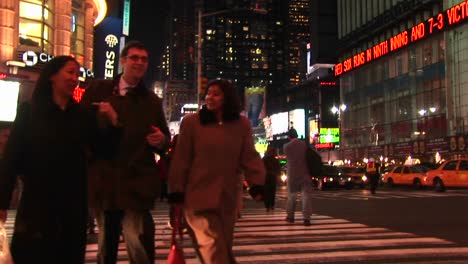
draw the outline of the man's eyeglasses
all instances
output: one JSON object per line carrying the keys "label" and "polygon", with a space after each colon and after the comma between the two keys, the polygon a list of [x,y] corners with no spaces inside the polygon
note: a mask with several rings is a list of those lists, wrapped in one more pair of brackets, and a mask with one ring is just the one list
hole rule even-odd
{"label": "man's eyeglasses", "polygon": [[140,60],[144,63],[148,62],[148,57],[146,56],[130,55],[132,56],[125,56],[125,58],[127,58],[135,62],[138,62],[136,61]]}

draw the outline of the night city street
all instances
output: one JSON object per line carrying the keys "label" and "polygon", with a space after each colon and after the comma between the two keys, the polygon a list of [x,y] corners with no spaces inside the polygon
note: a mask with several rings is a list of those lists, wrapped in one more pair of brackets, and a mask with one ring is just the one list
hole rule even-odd
{"label": "night city street", "polygon": [[[314,193],[314,213],[311,227],[303,227],[299,202],[296,211],[296,224],[289,224],[284,221],[285,215],[284,207],[286,195],[285,188],[281,188],[277,196],[277,209],[273,212],[266,212],[261,203],[255,203],[246,195],[244,199],[244,212],[236,227],[234,251],[240,263],[269,263],[273,261],[279,263],[467,263],[468,259],[468,210],[462,210],[468,202],[468,190],[450,190],[444,193],[437,193],[430,190],[416,191],[399,188],[390,190],[383,188],[373,197],[368,190],[340,190],[318,191]],[[170,232],[167,226],[166,205],[158,206],[165,208],[154,212],[157,229],[156,233],[157,245],[157,258],[162,264],[169,250]],[[193,249],[189,241],[185,240],[185,253],[189,263],[199,263],[195,258]],[[96,243],[88,246],[88,260],[94,259]],[[121,250],[122,256],[125,260],[125,251]]]}
{"label": "night city street", "polygon": [[[284,221],[285,215],[284,206],[286,195],[285,188],[278,190],[276,211],[266,212],[261,203],[255,203],[245,194],[244,199],[244,210],[235,230],[234,251],[240,263],[269,263],[273,260],[277,263],[416,263],[468,263],[468,212],[465,205],[468,201],[468,189],[452,190],[442,193],[437,193],[430,190],[415,191],[404,188],[390,189],[380,188],[373,197],[367,189],[314,191],[314,214],[312,218],[312,226],[306,227],[302,225],[302,218],[299,205],[296,210],[296,221],[293,225]],[[156,263],[165,263],[169,251],[171,231],[167,225],[167,203],[158,203],[157,208],[153,213],[157,228],[156,233]],[[86,259],[86,263],[96,263],[96,235],[89,235]],[[184,252],[189,263],[199,263],[187,235],[184,241]],[[119,264],[128,263],[124,244],[122,240],[119,249]],[[11,211],[7,224],[9,235],[12,230],[14,211]]]}
{"label": "night city street", "polygon": [[[182,246],[186,264],[310,264],[468,264],[468,0],[60,0],[0,0],[0,264],[10,257],[17,264],[83,264],[139,264],[168,263],[168,256]],[[175,243],[172,227],[182,215],[168,204],[183,206],[187,227],[182,243]],[[298,196],[294,212],[289,197]],[[238,193],[244,187],[243,200]]]}

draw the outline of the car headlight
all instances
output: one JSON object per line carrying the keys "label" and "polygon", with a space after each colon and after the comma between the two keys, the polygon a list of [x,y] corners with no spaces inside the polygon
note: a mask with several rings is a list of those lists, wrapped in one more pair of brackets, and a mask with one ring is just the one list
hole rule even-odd
{"label": "car headlight", "polygon": [[283,183],[287,181],[287,176],[283,173],[280,178]]}
{"label": "car headlight", "polygon": [[362,181],[367,181],[367,178],[364,174],[362,177]]}

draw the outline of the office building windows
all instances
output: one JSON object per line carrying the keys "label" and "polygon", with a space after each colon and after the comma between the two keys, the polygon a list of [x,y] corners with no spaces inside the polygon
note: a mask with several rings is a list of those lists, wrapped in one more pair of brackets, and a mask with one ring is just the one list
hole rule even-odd
{"label": "office building windows", "polygon": [[72,19],[71,24],[72,22],[71,31],[71,53],[74,54],[76,59],[82,64],[84,59],[84,54],[85,24],[85,20],[84,5],[83,1],[79,0],[72,0]]}
{"label": "office building windows", "polygon": [[20,1],[19,10],[19,41],[20,45],[39,47],[46,52],[53,52],[53,35],[54,15],[52,11],[54,2],[53,0],[24,0]]}

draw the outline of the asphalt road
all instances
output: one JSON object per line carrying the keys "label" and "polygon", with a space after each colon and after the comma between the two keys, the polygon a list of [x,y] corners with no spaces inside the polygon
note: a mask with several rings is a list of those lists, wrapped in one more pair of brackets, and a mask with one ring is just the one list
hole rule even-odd
{"label": "asphalt road", "polygon": [[[443,193],[437,193],[430,190],[414,190],[404,187],[398,188],[380,188],[374,196],[367,190],[337,190],[315,191],[313,201],[314,213],[346,219],[352,222],[362,223],[370,226],[383,227],[396,231],[408,232],[423,236],[427,236],[440,238],[455,242],[461,246],[468,246],[468,189],[450,190]],[[283,204],[286,196],[286,189],[281,187],[278,191],[278,198]]]}

